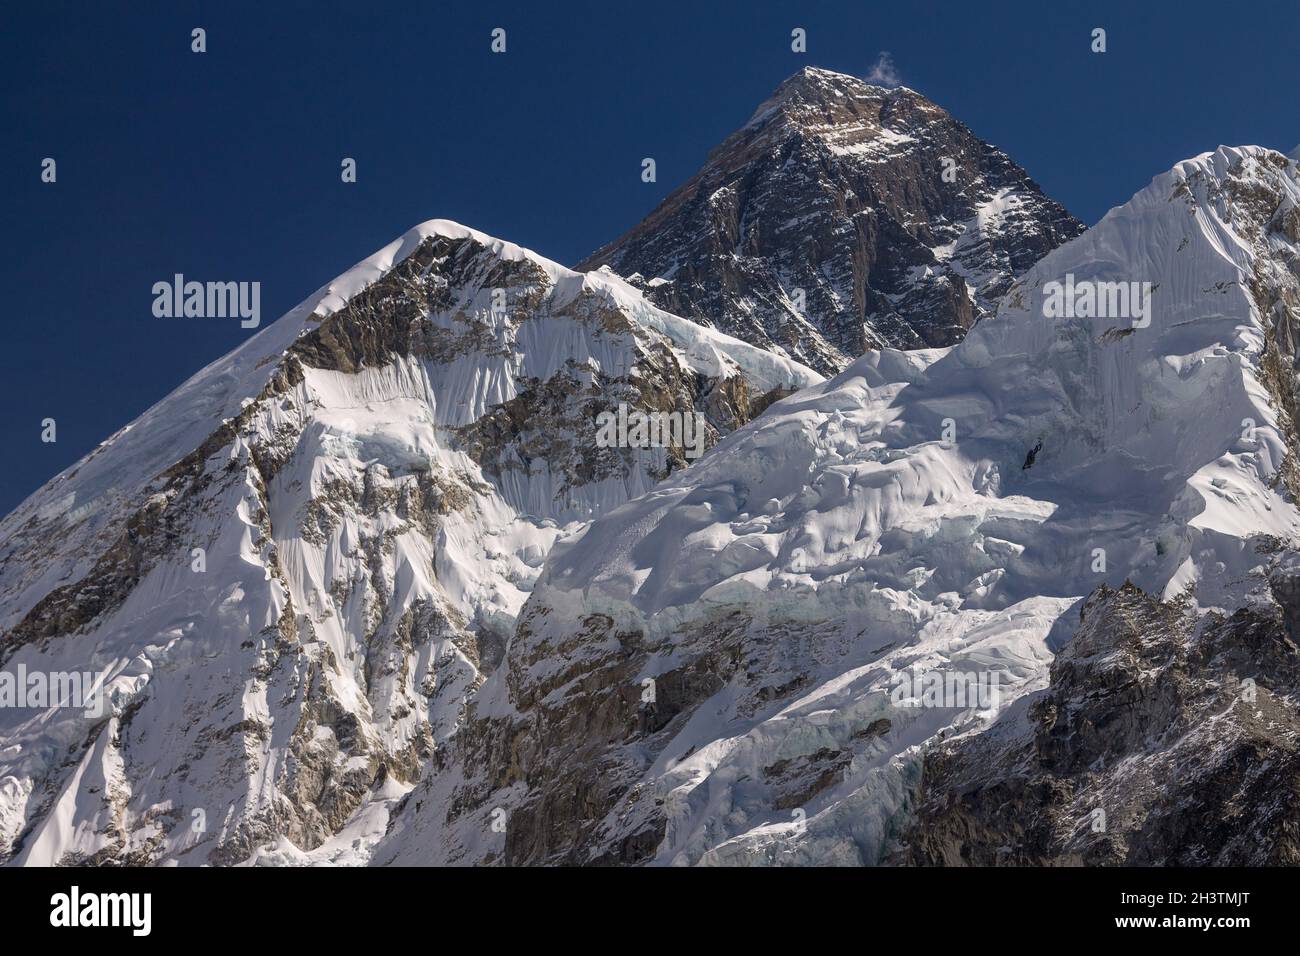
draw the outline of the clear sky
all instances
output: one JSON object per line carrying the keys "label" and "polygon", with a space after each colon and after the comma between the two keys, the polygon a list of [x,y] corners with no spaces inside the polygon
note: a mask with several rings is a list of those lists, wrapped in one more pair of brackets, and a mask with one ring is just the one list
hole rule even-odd
{"label": "clear sky", "polygon": [[[570,265],[634,224],[702,161],[784,78],[808,64],[865,76],[882,51],[890,51],[903,83],[926,94],[1026,168],[1046,191],[1090,225],[1176,161],[1224,143],[1291,148],[1300,142],[1300,0],[977,3],[908,0],[567,2],[127,3],[6,2],[0,12],[1,129],[0,270],[5,295],[0,368],[1,514],[201,368],[251,335],[232,319],[155,319],[151,286],[172,277],[261,283],[263,325],[417,222],[452,218]],[[341,182],[342,157],[357,159],[358,182]],[[640,181],[641,159],[657,161],[658,183]],[[1107,29],[1107,53],[1089,50],[1094,27]],[[793,28],[807,30],[807,54],[790,51]],[[57,182],[40,182],[44,157],[57,159]],[[40,442],[44,418],[57,419],[57,443]],[[207,53],[190,52],[194,27],[207,31]],[[489,50],[494,27],[507,29],[504,55]]]}

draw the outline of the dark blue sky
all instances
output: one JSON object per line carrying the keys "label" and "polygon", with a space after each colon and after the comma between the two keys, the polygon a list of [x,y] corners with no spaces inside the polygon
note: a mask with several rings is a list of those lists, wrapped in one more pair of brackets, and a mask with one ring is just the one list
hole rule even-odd
{"label": "dark blue sky", "polygon": [[[0,474],[0,514],[247,335],[236,320],[153,318],[151,286],[178,271],[197,279],[261,281],[264,324],[420,220],[449,217],[570,264],[631,226],[700,165],[709,149],[740,125],[783,78],[809,64],[865,76],[881,50],[891,51],[904,83],[926,94],[1017,160],[1049,192],[1089,225],[1178,160],[1224,143],[1292,148],[1300,139],[1296,68],[1300,60],[1300,2],[941,2],[810,0],[804,2],[488,3],[121,3],[119,13],[85,3],[7,1],[0,15],[0,77],[4,94],[0,274],[5,292],[0,435],[7,465]],[[359,182],[345,186],[338,176],[344,155],[358,159]],[[489,33],[497,25],[508,29],[507,54],[491,54]],[[789,36],[796,25],[808,30],[808,54],[791,53]],[[58,183],[40,183],[40,163],[47,155],[58,160]],[[58,420],[58,444],[40,443],[40,421]],[[190,30],[207,29],[208,53],[190,53]],[[640,182],[640,160],[656,157],[658,183]],[[1108,53],[1090,53],[1090,31],[1108,30]]]}

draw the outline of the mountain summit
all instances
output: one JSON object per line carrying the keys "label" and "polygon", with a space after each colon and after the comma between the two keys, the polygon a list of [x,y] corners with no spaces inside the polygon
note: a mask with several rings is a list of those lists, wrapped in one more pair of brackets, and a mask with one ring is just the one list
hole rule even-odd
{"label": "mountain summit", "polygon": [[451,222],[423,223],[340,276],[234,352],[213,364],[44,487],[0,523],[0,677],[76,673],[103,688],[99,706],[69,709],[30,695],[16,707],[0,682],[0,863],[235,863],[257,854],[290,861],[347,858],[353,840],[328,843],[358,813],[358,827],[420,778],[425,762],[462,720],[469,695],[495,667],[550,546],[591,516],[641,493],[684,462],[683,447],[600,443],[596,422],[618,410],[692,417],[706,446],[762,410],[773,399],[821,379],[798,364],[658,310],[614,277],[577,274],[527,250]]}
{"label": "mountain summit", "polygon": [[826,374],[839,371],[870,347],[914,348],[955,344],[976,320],[991,313],[1014,279],[1049,251],[1083,231],[1082,225],[1051,199],[1004,152],[984,142],[937,105],[909,88],[880,88],[853,76],[810,67],[785,80],[747,123],[712,152],[703,168],[626,235],[595,252],[577,268],[587,271],[609,265],[661,307],[760,346],[788,354]]}

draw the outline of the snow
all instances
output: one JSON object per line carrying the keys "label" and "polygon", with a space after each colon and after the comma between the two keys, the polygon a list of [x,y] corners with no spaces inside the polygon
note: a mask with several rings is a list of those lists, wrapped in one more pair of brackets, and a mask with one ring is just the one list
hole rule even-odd
{"label": "snow", "polygon": [[[749,646],[766,655],[764,677],[806,677],[796,690],[753,707],[734,680],[698,708],[643,771],[643,786],[664,801],[669,820],[656,864],[879,863],[905,818],[925,750],[942,737],[981,732],[1041,688],[1080,599],[1099,585],[1128,579],[1166,598],[1193,586],[1196,608],[1235,608],[1267,538],[1295,539],[1300,517],[1278,475],[1291,452],[1261,374],[1266,325],[1251,290],[1257,277],[1284,282],[1295,243],[1261,231],[1229,187],[1266,188],[1300,204],[1297,170],[1259,147],[1221,148],[1180,164],[1017,281],[997,312],[953,349],[869,352],[829,382],[790,361],[656,309],[609,271],[582,274],[447,220],[427,221],[346,272],[127,426],[0,521],[0,626],[10,628],[53,588],[84,578],[136,509],[162,494],[158,475],[245,408],[247,427],[210,457],[193,524],[87,632],[20,647],[5,665],[102,674],[112,713],[101,725],[70,711],[0,711],[0,840],[30,831],[15,862],[42,865],[110,850],[123,833],[168,863],[202,863],[217,841],[287,813],[284,788],[311,755],[339,774],[367,775],[370,755],[450,740],[472,699],[476,719],[514,715],[511,688],[621,650],[612,641],[486,675],[466,633],[510,639],[517,616],[536,609],[537,629],[514,635],[510,661],[534,642],[570,637],[593,610],[666,642],[637,678],[668,673],[696,651],[669,638],[699,633],[736,608],[754,616]],[[549,462],[495,479],[459,448],[451,432],[573,361],[615,375],[633,369],[636,343],[660,338],[687,367],[710,377],[741,371],[755,389],[800,388],[671,479],[654,485],[648,466],[562,494]],[[413,355],[350,374],[310,368],[284,395],[260,397],[286,348],[435,235],[476,240],[489,258],[536,263],[548,278],[547,304],[526,322],[489,324],[493,349],[436,363]],[[436,826],[431,843],[387,826],[413,781],[388,778],[310,851],[280,832],[250,845],[244,863],[270,865],[438,860],[450,842]],[[1069,274],[1077,282],[1142,281],[1154,288],[1149,326],[1121,319],[1044,317],[1044,286]],[[1001,692],[994,707],[904,707],[890,696],[900,673],[997,673]],[[778,810],[754,771],[826,749],[853,756],[796,817]],[[407,495],[424,475],[464,495],[430,528],[338,492],[329,519],[311,532],[303,516],[341,488]],[[627,337],[597,336],[559,312],[583,292],[603,296],[631,322]],[[454,838],[468,863],[500,851],[500,837],[468,814]],[[296,442],[280,470],[264,485],[249,456],[287,430]],[[448,797],[482,769],[453,765],[435,775],[435,793]],[[348,754],[327,714],[348,716],[365,746]],[[983,205],[969,230],[1014,212],[1014,194]],[[509,809],[527,795],[518,781],[486,805]],[[462,307],[481,315],[484,290],[466,290]],[[548,697],[553,704],[582,684],[576,677]],[[190,566],[194,546],[208,555],[202,575]],[[862,744],[860,735],[887,718],[889,729]],[[428,314],[427,323],[451,329],[449,314]],[[204,811],[207,831],[189,829],[193,812]],[[432,619],[412,637],[418,608]]]}
{"label": "snow", "polygon": [[881,128],[871,131],[869,139],[846,142],[828,138],[827,144],[831,152],[837,156],[861,157],[883,162],[900,152],[899,148],[916,142],[916,137],[891,130],[886,127]]}
{"label": "snow", "polygon": [[[926,746],[940,736],[976,731],[995,715],[968,709],[905,710],[892,706],[886,693],[891,677],[904,668],[996,671],[1005,679],[999,710],[1045,685],[1049,662],[1079,600],[1101,584],[1131,581],[1168,599],[1194,584],[1198,607],[1232,609],[1243,600],[1241,580],[1263,561],[1255,545],[1300,534],[1300,514],[1276,479],[1289,449],[1260,376],[1265,328],[1248,283],[1286,243],[1227,199],[1232,182],[1276,188],[1283,204],[1300,202],[1300,180],[1294,163],[1280,171],[1268,150],[1246,147],[1209,152],[1176,166],[1087,233],[1047,256],[1014,286],[997,313],[951,350],[869,352],[837,377],[793,395],[720,443],[694,466],[594,521],[584,532],[556,544],[530,600],[543,609],[532,643],[574,632],[585,614],[608,613],[619,631],[638,629],[660,637],[697,632],[732,609],[762,614],[764,629],[813,627],[821,646],[839,643],[833,664],[802,660],[812,684],[784,703],[751,715],[737,705],[733,684],[699,707],[641,780],[669,809],[668,833],[654,857],[659,864],[772,862],[875,863],[886,852]],[[848,748],[854,731],[884,714],[894,727],[868,759],[857,755],[842,780],[816,799],[802,822],[771,810],[770,795],[749,780],[754,768],[823,747]],[[1142,281],[1154,288],[1149,326],[1135,328],[1125,319],[1044,317],[1043,286],[1071,274],[1077,282]],[[481,706],[505,714],[506,677],[497,675],[483,692]],[[638,680],[668,672],[683,661],[650,658]],[[979,218],[999,215],[1009,197],[1000,197]],[[1246,420],[1257,425],[1252,440],[1241,438]],[[945,424],[955,427],[956,441],[943,441]]]}
{"label": "snow", "polygon": [[[155,832],[155,807],[170,806],[182,816],[159,836],[152,851],[167,862],[201,863],[214,846],[261,819],[284,815],[286,781],[300,771],[301,745],[327,763],[345,746],[319,717],[318,697],[357,721],[360,750],[399,753],[424,733],[439,741],[452,732],[480,675],[467,632],[505,642],[552,546],[588,516],[651,488],[650,468],[663,466],[663,449],[645,450],[629,473],[560,493],[560,477],[542,458],[531,471],[489,476],[460,446],[453,431],[519,394],[526,379],[546,379],[572,362],[614,377],[634,373],[640,347],[661,342],[688,368],[707,376],[743,375],[756,395],[773,388],[797,389],[822,379],[801,365],[660,311],[615,276],[579,274],[524,249],[447,220],[423,222],[323,287],[229,355],[206,368],[31,497],[0,525],[0,626],[11,627],[56,586],[78,583],[146,502],[193,510],[172,550],[147,566],[122,603],[79,634],[18,648],[5,664],[37,670],[91,670],[104,676],[114,720],[137,706],[124,733],[99,725],[76,766],[64,766],[95,725],[80,712],[0,710],[0,835],[6,843],[33,824],[17,862],[41,864],[118,849],[118,836]],[[304,367],[300,381],[279,395],[263,392],[293,342],[378,280],[433,236],[475,240],[485,265],[527,259],[546,274],[545,300],[522,322],[496,321],[489,307],[490,289],[456,289],[458,307],[485,320],[491,342],[446,361],[407,356],[351,374]],[[361,862],[380,834],[395,795],[375,793],[325,845],[307,853],[283,837],[249,857],[258,863]],[[248,417],[239,434],[206,462],[207,489],[168,503],[160,475],[241,411]],[[464,494],[431,528],[354,500],[365,488],[398,501],[422,476]],[[557,313],[580,294],[600,294],[628,320],[628,331],[609,334]],[[292,435],[287,459],[265,485],[249,456]],[[432,614],[431,631],[404,640],[401,622],[418,613]],[[366,756],[340,756],[335,774],[368,773]],[[187,824],[192,811],[204,811],[209,828],[196,835]],[[452,329],[450,313],[424,315],[428,325]],[[203,547],[207,567],[198,574],[191,564],[193,547]],[[307,531],[313,508],[325,511],[316,533]],[[298,635],[287,644],[281,630],[288,620]],[[314,723],[303,744],[290,743]]]}

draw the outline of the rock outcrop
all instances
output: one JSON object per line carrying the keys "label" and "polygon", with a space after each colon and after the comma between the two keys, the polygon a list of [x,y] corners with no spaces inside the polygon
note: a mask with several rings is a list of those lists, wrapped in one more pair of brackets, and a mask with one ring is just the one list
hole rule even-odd
{"label": "rock outcrop", "polygon": [[1050,687],[988,731],[935,749],[925,757],[916,814],[895,860],[916,865],[984,865],[1270,866],[1300,864],[1300,650],[1295,641],[1296,596],[1289,584],[1276,581],[1277,602],[1264,596],[1231,614],[1196,618],[1185,602],[1159,602],[1131,584],[1098,590],[1081,607],[1079,629],[1052,665]]}

